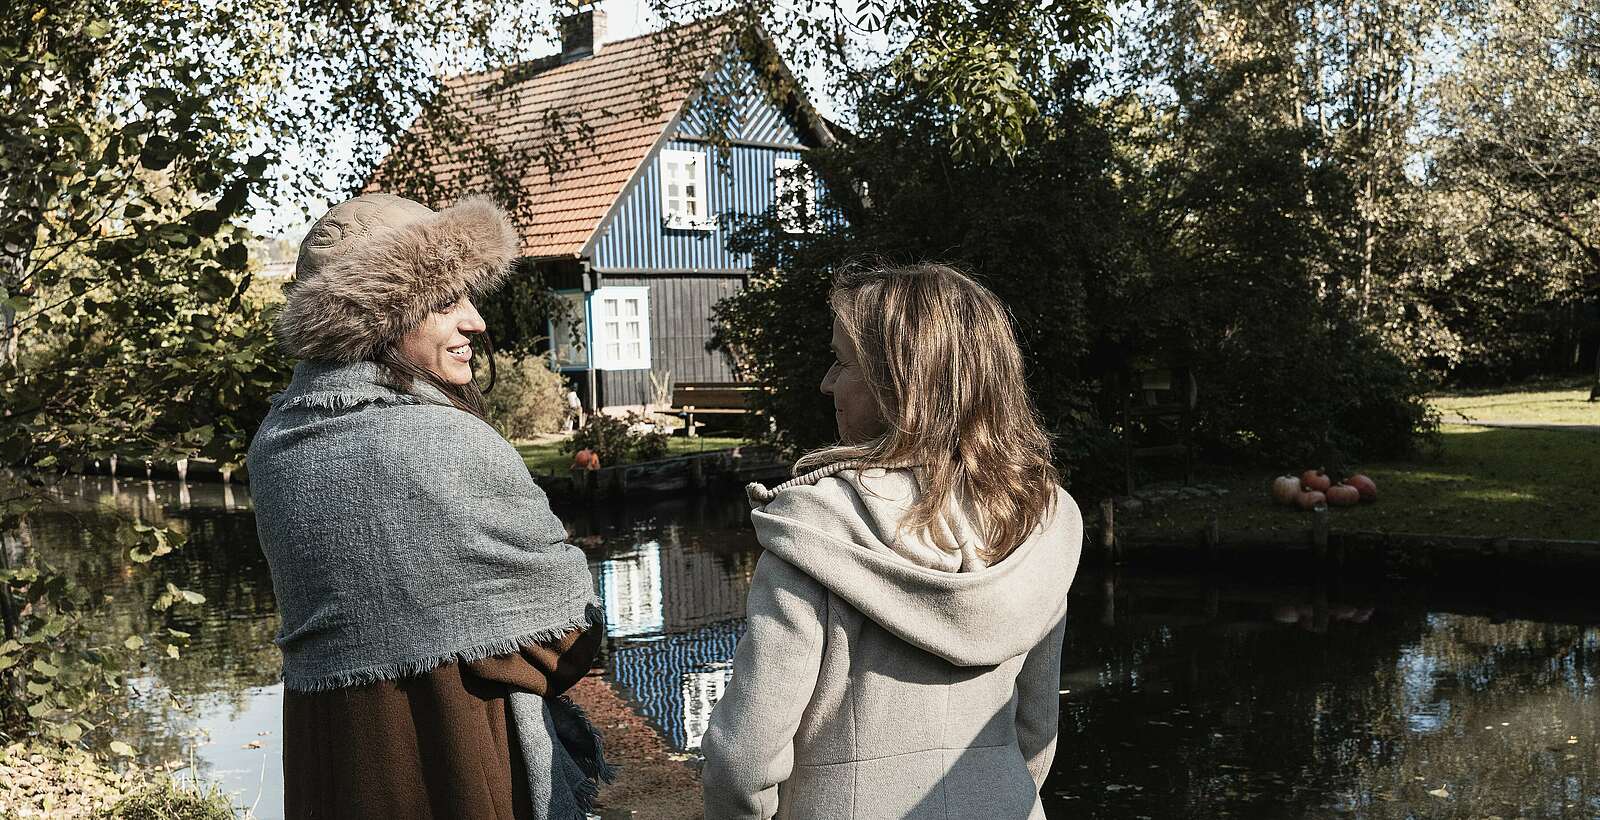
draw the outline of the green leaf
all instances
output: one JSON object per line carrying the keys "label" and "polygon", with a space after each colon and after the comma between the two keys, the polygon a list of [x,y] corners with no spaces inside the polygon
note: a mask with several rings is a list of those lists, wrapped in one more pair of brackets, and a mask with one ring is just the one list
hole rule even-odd
{"label": "green leaf", "polygon": [[178,646],[174,644],[166,644],[166,654],[173,659],[180,659],[180,651]]}
{"label": "green leaf", "polygon": [[47,677],[53,677],[59,674],[60,669],[41,658],[35,660],[32,665],[33,670]]}
{"label": "green leaf", "polygon": [[158,171],[165,169],[176,158],[177,149],[170,139],[160,134],[152,134],[146,141],[141,151],[139,159],[141,166],[149,170]]}
{"label": "green leaf", "polygon": [[134,635],[127,638],[122,644],[129,650],[136,650],[142,648],[145,644],[144,638]]}
{"label": "green leaf", "polygon": [[184,590],[180,593],[185,602],[195,605],[203,604],[206,600],[203,594],[190,590]]}
{"label": "green leaf", "polygon": [[168,628],[168,633],[173,637],[180,640],[185,640],[191,637],[191,633],[172,628]]}
{"label": "green leaf", "polygon": [[104,37],[111,31],[111,27],[110,23],[104,20],[96,20],[89,23],[84,30],[88,38],[93,39],[99,39]]}
{"label": "green leaf", "polygon": [[114,754],[121,756],[133,756],[135,752],[134,748],[125,742],[121,741],[113,741],[109,746],[109,750]]}
{"label": "green leaf", "polygon": [[31,718],[39,719],[51,712],[53,708],[48,702],[42,701],[31,704],[27,709],[27,713]]}
{"label": "green leaf", "polygon": [[80,739],[83,733],[83,727],[79,724],[75,722],[70,722],[58,728],[57,732],[60,738],[69,743],[73,743]]}

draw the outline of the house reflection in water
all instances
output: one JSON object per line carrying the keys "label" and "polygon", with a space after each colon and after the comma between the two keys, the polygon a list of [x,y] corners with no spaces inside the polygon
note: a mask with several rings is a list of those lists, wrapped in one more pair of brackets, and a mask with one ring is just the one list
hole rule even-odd
{"label": "house reflection in water", "polygon": [[659,543],[651,541],[638,545],[631,555],[604,561],[598,574],[605,608],[607,634],[612,637],[660,634],[664,625],[660,549]]}
{"label": "house reflection in water", "polygon": [[713,551],[698,544],[682,544],[673,528],[667,528],[655,539],[601,560],[596,572],[605,606],[611,647],[609,654],[610,675],[676,750],[697,750],[712,709],[729,681],[733,653],[743,629],[745,601],[757,554],[752,551]]}

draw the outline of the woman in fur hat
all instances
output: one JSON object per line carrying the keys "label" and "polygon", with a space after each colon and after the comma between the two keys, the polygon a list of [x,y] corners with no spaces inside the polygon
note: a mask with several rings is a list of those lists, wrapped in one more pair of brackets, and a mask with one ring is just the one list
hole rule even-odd
{"label": "woman in fur hat", "polygon": [[835,406],[840,443],[803,457],[795,469],[808,472],[771,490],[755,483],[748,488],[755,532],[763,548],[748,596],[748,626],[735,654],[733,676],[702,740],[705,816],[710,820],[737,818],[1044,818],[1038,793],[1050,768],[1057,737],[1059,677],[1067,598],[1081,548],[1081,520],[1075,502],[1058,485],[1050,447],[1027,392],[1021,355],[1004,305],[987,289],[948,266],[923,266],[847,271],[832,290],[834,362],[820,384]]}
{"label": "woman in fur hat", "polygon": [[589,723],[561,694],[586,672],[603,632],[588,566],[513,448],[489,426],[471,374],[472,338],[485,329],[471,299],[499,285],[518,249],[517,235],[503,214],[487,200],[471,198],[439,212],[400,197],[372,193],[338,205],[318,221],[303,244],[276,331],[280,345],[300,360],[251,445],[248,462],[260,542],[270,564],[282,625],[277,641],[283,653],[285,810],[289,818],[582,818],[608,769]]}

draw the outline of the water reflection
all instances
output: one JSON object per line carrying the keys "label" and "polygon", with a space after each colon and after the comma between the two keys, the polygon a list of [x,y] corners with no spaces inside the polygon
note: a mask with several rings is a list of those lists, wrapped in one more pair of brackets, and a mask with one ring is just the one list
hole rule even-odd
{"label": "water reflection", "polygon": [[[1482,817],[1487,816],[1600,817],[1600,633],[1595,602],[1519,591],[1498,579],[1438,586],[1305,582],[1303,578],[1183,577],[1085,574],[1073,588],[1062,682],[1062,736],[1044,799],[1052,816]],[[258,547],[244,487],[87,478],[67,480],[56,509],[31,517],[5,538],[13,551],[76,567],[91,589],[117,592],[118,608],[102,615],[104,635],[125,627],[170,627],[194,634],[179,660],[153,654],[131,684],[135,694],[115,725],[150,761],[185,760],[193,738],[199,767],[266,819],[281,815],[279,656],[271,641],[277,627],[267,569]],[[607,674],[677,750],[697,749],[711,710],[727,685],[756,554],[743,503],[689,498],[632,506],[558,510],[587,552],[608,617],[609,638],[601,659]],[[158,563],[155,576],[129,572],[124,556],[99,533],[107,506],[144,521],[168,520],[189,533],[189,546]],[[168,580],[207,596],[202,607],[161,615],[143,604]]]}

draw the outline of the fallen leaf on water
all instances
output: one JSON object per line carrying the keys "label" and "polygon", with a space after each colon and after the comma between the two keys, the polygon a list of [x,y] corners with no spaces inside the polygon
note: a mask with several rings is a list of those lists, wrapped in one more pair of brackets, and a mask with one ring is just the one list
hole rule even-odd
{"label": "fallen leaf on water", "polygon": [[1445,786],[1438,789],[1428,791],[1427,793],[1432,796],[1442,798],[1449,798],[1450,794]]}
{"label": "fallen leaf on water", "polygon": [[241,748],[246,749],[258,749],[262,747],[261,741],[251,741],[241,746]]}

